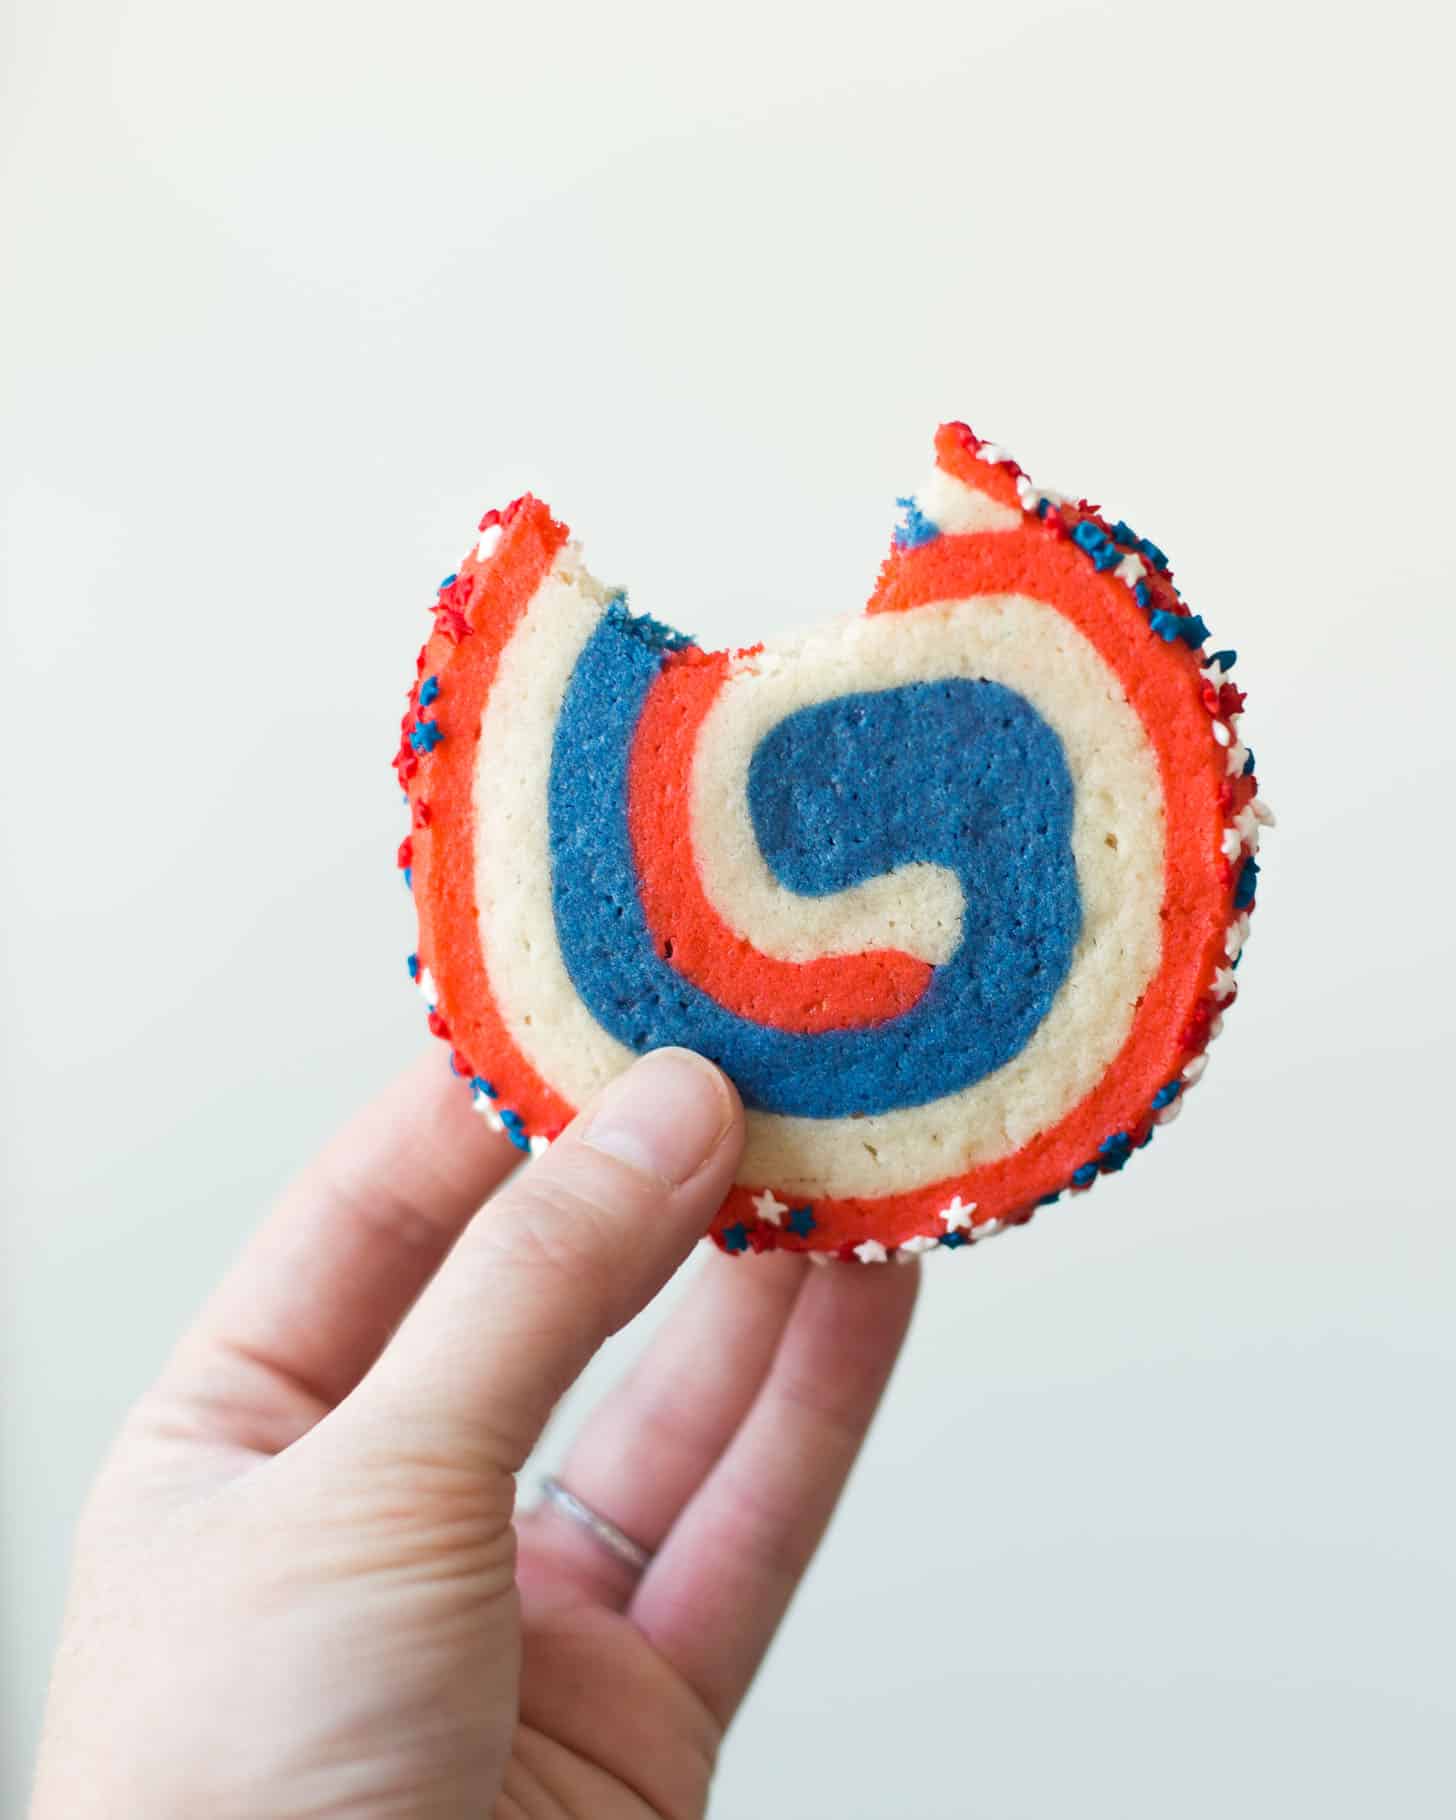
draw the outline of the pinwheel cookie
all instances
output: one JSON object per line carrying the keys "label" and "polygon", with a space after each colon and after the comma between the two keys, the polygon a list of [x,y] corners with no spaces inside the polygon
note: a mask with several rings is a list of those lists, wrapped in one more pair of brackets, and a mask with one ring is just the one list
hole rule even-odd
{"label": "pinwheel cookie", "polygon": [[409,964],[474,1104],[526,1151],[547,1144],[585,1099],[641,1051],[676,1043],[710,1056],[734,1078],[748,1111],[748,1145],[714,1235],[729,1252],[790,1248],[868,1261],[979,1242],[1122,1166],[1181,1108],[1229,1003],[1257,889],[1260,802],[1229,650],[1209,652],[1207,628],[1182,602],[1160,549],[1087,503],[1037,489],[1006,454],[952,423],[938,431],[933,475],[904,511],[865,614],[783,642],[717,653],[643,616],[593,579],[547,507],[529,495],[482,519],[478,544],[439,589],[395,761],[412,817],[399,857],[418,905],[419,945]]}

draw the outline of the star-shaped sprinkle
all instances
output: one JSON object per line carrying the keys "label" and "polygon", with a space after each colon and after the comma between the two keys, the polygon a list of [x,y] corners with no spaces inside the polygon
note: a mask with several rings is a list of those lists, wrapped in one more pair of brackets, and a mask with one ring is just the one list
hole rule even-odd
{"label": "star-shaped sprinkle", "polygon": [[976,1203],[965,1204],[957,1194],[948,1206],[942,1209],[939,1216],[951,1231],[968,1228],[971,1226]]}
{"label": "star-shaped sprinkle", "polygon": [[965,1233],[957,1230],[951,1230],[944,1235],[939,1242],[942,1247],[954,1249],[964,1246],[969,1243]]}
{"label": "star-shaped sprinkle", "polygon": [[815,1229],[816,1223],[811,1208],[806,1205],[793,1210],[789,1217],[788,1225],[797,1236],[806,1237]]}
{"label": "star-shaped sprinkle", "polygon": [[854,1246],[854,1254],[861,1262],[866,1264],[887,1262],[889,1254],[885,1246],[877,1240],[870,1239]]}
{"label": "star-shaped sprinkle", "polygon": [[789,1211],[787,1205],[777,1200],[771,1190],[766,1189],[761,1193],[752,1197],[752,1204],[759,1220],[776,1227],[780,1226],[783,1214]]}
{"label": "star-shaped sprinkle", "polygon": [[925,1235],[917,1235],[901,1243],[899,1249],[902,1254],[917,1255],[935,1248],[939,1242],[936,1237]]}
{"label": "star-shaped sprinkle", "polygon": [[748,1245],[748,1235],[746,1226],[739,1222],[725,1228],[721,1235],[725,1249],[732,1254],[744,1251]]}

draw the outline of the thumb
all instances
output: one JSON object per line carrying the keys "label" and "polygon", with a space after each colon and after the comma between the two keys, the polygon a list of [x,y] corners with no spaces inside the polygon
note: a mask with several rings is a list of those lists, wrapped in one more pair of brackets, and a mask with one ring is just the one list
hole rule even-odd
{"label": "thumb", "polygon": [[606,1087],[544,1157],[527,1168],[476,1217],[363,1382],[336,1412],[335,1421],[377,1449],[383,1437],[421,1456],[514,1473],[523,1464],[555,1404],[606,1338],[630,1320],[657,1293],[703,1235],[728,1191],[743,1143],[743,1117],[736,1093],[718,1068],[684,1049],[665,1049],[648,1054]]}

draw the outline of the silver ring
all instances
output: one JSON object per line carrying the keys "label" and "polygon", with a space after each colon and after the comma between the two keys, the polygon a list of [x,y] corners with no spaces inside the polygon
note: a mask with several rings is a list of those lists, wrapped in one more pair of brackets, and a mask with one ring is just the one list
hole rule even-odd
{"label": "silver ring", "polygon": [[615,1524],[592,1509],[553,1476],[542,1478],[540,1488],[543,1498],[563,1514],[587,1529],[604,1548],[639,1574],[645,1571],[653,1558],[652,1552],[631,1538]]}

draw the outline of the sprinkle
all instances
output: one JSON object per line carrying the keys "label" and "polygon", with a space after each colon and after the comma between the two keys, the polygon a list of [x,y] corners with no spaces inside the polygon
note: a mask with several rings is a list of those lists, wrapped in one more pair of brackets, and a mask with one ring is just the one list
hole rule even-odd
{"label": "sprinkle", "polygon": [[1260,869],[1256,860],[1251,856],[1245,860],[1238,877],[1233,898],[1234,909],[1246,910],[1254,903]]}
{"label": "sprinkle", "polygon": [[1190,1086],[1198,1082],[1206,1070],[1208,1063],[1208,1057],[1205,1052],[1193,1057],[1183,1069],[1182,1078],[1185,1084]]}
{"label": "sprinkle", "polygon": [[1140,538],[1137,546],[1141,553],[1151,564],[1153,568],[1161,572],[1168,569],[1168,559],[1161,549],[1150,540],[1146,538]]}
{"label": "sprinkle", "polygon": [[978,1244],[1002,1234],[1007,1228],[1005,1222],[996,1218],[992,1218],[973,1228],[972,1235],[974,1242]]}
{"label": "sprinkle", "polygon": [[954,1250],[969,1243],[965,1233],[953,1230],[943,1235],[939,1241],[940,1247]]}
{"label": "sprinkle", "polygon": [[1061,1198],[1061,1190],[1057,1190],[1040,1196],[1036,1204],[1039,1206],[1046,1206],[1056,1204]]}
{"label": "sprinkle", "polygon": [[500,527],[502,520],[502,515],[499,509],[492,508],[486,511],[481,518],[477,527],[479,532],[483,533],[491,529]]}
{"label": "sprinkle", "polygon": [[1218,667],[1221,672],[1228,672],[1233,668],[1237,660],[1237,652],[1232,649],[1223,649],[1210,654],[1209,663]]}
{"label": "sprinkle", "polygon": [[419,972],[417,983],[419,989],[429,1009],[434,1009],[438,1002],[438,992],[429,968],[424,968]]}
{"label": "sprinkle", "polygon": [[739,1222],[725,1228],[721,1235],[724,1247],[729,1253],[740,1253],[748,1247],[748,1235],[746,1226]]}
{"label": "sprinkle", "polygon": [[405,868],[401,875],[407,889],[412,892],[412,870],[409,868]]}
{"label": "sprinkle", "polygon": [[457,572],[451,572],[438,585],[437,593],[443,593],[452,587],[458,578]]}
{"label": "sprinkle", "polygon": [[1144,565],[1136,555],[1126,555],[1118,564],[1115,571],[1116,576],[1129,586],[1135,588],[1141,584],[1146,571]]}
{"label": "sprinkle", "polygon": [[1094,1163],[1087,1163],[1074,1170],[1071,1179],[1072,1185],[1077,1188],[1085,1188],[1089,1186],[1096,1180],[1098,1173],[1098,1166]]}
{"label": "sprinkle", "polygon": [[1104,1139],[1098,1148],[1101,1169],[1108,1173],[1120,1171],[1132,1155],[1132,1140],[1126,1132],[1119,1131]]}
{"label": "sprinkle", "polygon": [[1242,850],[1243,844],[1242,837],[1237,827],[1230,827],[1225,829],[1221,843],[1221,850],[1225,858],[1231,862],[1237,858]]}
{"label": "sprinkle", "polygon": [[550,1140],[542,1135],[534,1135],[529,1138],[529,1151],[533,1158],[543,1156],[550,1149]]}
{"label": "sprinkle", "polygon": [[412,863],[412,837],[406,836],[401,842],[397,850],[396,865],[401,869],[408,869]]}
{"label": "sprinkle", "polygon": [[791,1230],[798,1236],[806,1237],[815,1229],[816,1223],[811,1208],[806,1205],[796,1209],[790,1214],[788,1223]]}
{"label": "sprinkle", "polygon": [[941,1210],[939,1216],[950,1230],[968,1228],[972,1223],[972,1217],[976,1208],[976,1203],[964,1204],[957,1194],[948,1206]]}
{"label": "sprinkle", "polygon": [[1165,1084],[1154,1096],[1152,1102],[1153,1111],[1158,1111],[1171,1104],[1180,1096],[1183,1090],[1183,1082],[1176,1079]]}
{"label": "sprinkle", "polygon": [[494,1085],[483,1077],[473,1076],[470,1080],[469,1084],[472,1095],[476,1100],[484,1099],[493,1101],[497,1096],[497,1091]]}
{"label": "sprinkle", "polygon": [[419,692],[419,706],[428,707],[439,697],[440,689],[438,677],[433,674],[424,678],[421,684]]}
{"label": "sprinkle", "polygon": [[410,733],[409,737],[410,745],[417,754],[424,755],[430,753],[440,744],[444,736],[437,722],[421,719]]}
{"label": "sprinkle", "polygon": [[1256,795],[1248,805],[1250,811],[1256,820],[1266,826],[1272,828],[1277,825],[1274,813],[1267,803],[1260,797]]}
{"label": "sprinkle", "polygon": [[1119,519],[1113,527],[1111,534],[1114,540],[1119,544],[1128,549],[1136,549],[1140,543],[1138,535],[1124,520]]}
{"label": "sprinkle", "polygon": [[446,1021],[436,1008],[432,1007],[427,1012],[427,1024],[432,1034],[443,1040],[449,1040],[449,1028]]}
{"label": "sprinkle", "polygon": [[751,1198],[757,1219],[775,1227],[780,1226],[782,1215],[789,1210],[787,1204],[777,1200],[771,1190],[766,1189],[761,1193]]}
{"label": "sprinkle", "polygon": [[1232,739],[1232,735],[1226,724],[1216,719],[1212,724],[1212,732],[1216,743],[1224,747],[1230,747]]}
{"label": "sprinkle", "polygon": [[1214,997],[1222,1003],[1234,997],[1237,990],[1237,983],[1231,970],[1227,968],[1219,968],[1215,972],[1210,989]]}
{"label": "sprinkle", "polygon": [[1229,776],[1247,775],[1253,763],[1248,748],[1236,740],[1229,750],[1227,769]]}
{"label": "sprinkle", "polygon": [[1183,1104],[1181,1098],[1155,1114],[1155,1124],[1160,1126],[1169,1124],[1182,1114]]}
{"label": "sprinkle", "polygon": [[407,957],[407,967],[411,980],[417,981],[420,973],[420,963],[418,954],[412,952]]}
{"label": "sprinkle", "polygon": [[1133,591],[1136,604],[1145,611],[1151,607],[1153,597],[1151,589],[1145,581],[1139,581],[1135,586]]}
{"label": "sprinkle", "polygon": [[1083,519],[1072,530],[1072,540],[1091,557],[1097,570],[1102,572],[1117,567],[1123,558],[1106,531],[1091,519]]}
{"label": "sprinkle", "polygon": [[917,1235],[903,1242],[899,1248],[901,1255],[915,1256],[936,1248],[940,1241],[937,1237],[929,1235]]}
{"label": "sprinkle", "polygon": [[1250,776],[1254,774],[1255,770],[1255,761],[1253,751],[1246,748],[1247,754],[1246,760],[1243,767],[1243,775]]}
{"label": "sprinkle", "polygon": [[887,1262],[889,1254],[885,1246],[877,1240],[869,1239],[853,1247],[854,1254],[861,1262],[866,1264]]}
{"label": "sprinkle", "polygon": [[988,442],[983,442],[976,450],[977,459],[992,464],[997,464],[1010,460],[1008,453],[998,445]]}

